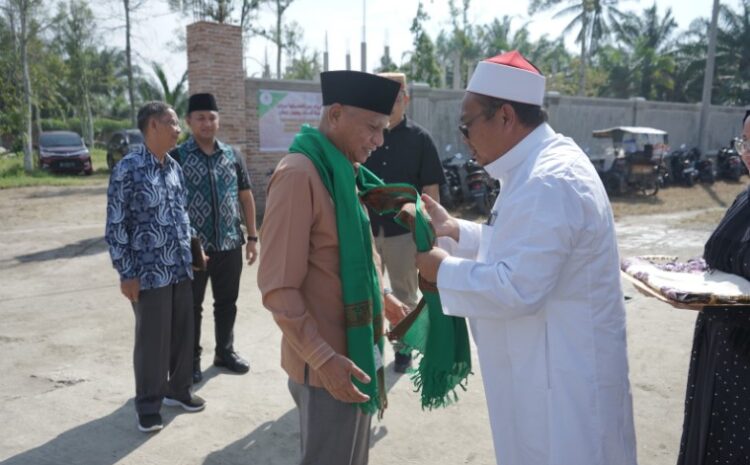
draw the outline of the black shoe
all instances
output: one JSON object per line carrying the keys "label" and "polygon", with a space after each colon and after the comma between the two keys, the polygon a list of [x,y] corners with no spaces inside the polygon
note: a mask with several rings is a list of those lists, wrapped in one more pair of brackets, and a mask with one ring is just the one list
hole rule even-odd
{"label": "black shoe", "polygon": [[169,398],[170,397],[165,397],[162,404],[169,406],[178,406],[189,412],[195,412],[203,410],[205,407],[205,400],[200,397],[196,395],[191,393],[189,398],[185,400]]}
{"label": "black shoe", "polygon": [[137,414],[138,430],[145,433],[158,431],[163,428],[162,418],[160,414],[156,413],[157,414]]}
{"label": "black shoe", "polygon": [[194,384],[199,383],[203,378],[201,370],[200,362],[200,358],[196,357],[193,362],[193,366],[192,379]]}
{"label": "black shoe", "polygon": [[412,364],[412,359],[411,355],[407,355],[396,352],[395,356],[394,371],[397,373],[405,373],[411,368]]}
{"label": "black shoe", "polygon": [[223,356],[216,355],[213,364],[218,367],[223,367],[233,372],[242,374],[249,372],[249,363],[238,355],[237,353],[232,351]]}

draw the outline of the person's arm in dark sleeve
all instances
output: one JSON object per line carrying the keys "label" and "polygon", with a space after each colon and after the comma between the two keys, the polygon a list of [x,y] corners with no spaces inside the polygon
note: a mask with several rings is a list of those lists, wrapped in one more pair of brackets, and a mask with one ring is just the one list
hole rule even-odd
{"label": "person's arm in dark sleeve", "polygon": [[436,147],[432,139],[428,133],[423,133],[422,155],[422,159],[420,177],[420,181],[422,185],[422,192],[427,194],[434,199],[439,202],[439,186],[445,182],[445,177]]}

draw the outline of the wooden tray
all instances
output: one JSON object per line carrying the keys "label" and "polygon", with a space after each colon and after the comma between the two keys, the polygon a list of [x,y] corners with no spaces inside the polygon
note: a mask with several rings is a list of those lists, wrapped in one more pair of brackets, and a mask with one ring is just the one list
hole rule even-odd
{"label": "wooden tray", "polygon": [[655,298],[660,301],[670,305],[675,308],[680,309],[700,311],[707,305],[705,304],[688,304],[677,301],[671,300],[660,294],[641,281],[622,271],[621,270],[621,275],[635,287],[635,289],[645,296]]}

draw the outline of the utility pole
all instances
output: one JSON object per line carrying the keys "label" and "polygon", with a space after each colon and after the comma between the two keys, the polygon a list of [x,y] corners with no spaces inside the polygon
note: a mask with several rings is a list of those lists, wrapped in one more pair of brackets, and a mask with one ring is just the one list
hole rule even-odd
{"label": "utility pole", "polygon": [[328,71],[329,69],[329,57],[328,38],[328,34],[326,30],[325,37],[325,47],[323,57],[323,71]]}
{"label": "utility pole", "polygon": [[708,143],[707,126],[712,94],[712,89],[715,65],[716,45],[717,28],[719,8],[719,0],[714,0],[711,23],[709,31],[709,38],[708,51],[703,86],[702,101],[700,115],[699,138],[698,145],[702,152],[706,152]]}
{"label": "utility pole", "polygon": [[366,0],[363,0],[363,20],[362,31],[361,54],[361,72],[367,72],[367,54],[366,31]]}

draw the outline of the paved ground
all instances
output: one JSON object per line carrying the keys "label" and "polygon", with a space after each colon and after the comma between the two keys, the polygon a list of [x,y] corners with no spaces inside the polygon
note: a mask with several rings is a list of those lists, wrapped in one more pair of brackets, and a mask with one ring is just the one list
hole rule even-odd
{"label": "paved ground", "polygon": [[[0,463],[4,465],[71,464],[111,465],[234,464],[293,465],[298,455],[298,425],[284,374],[278,366],[279,331],[260,302],[254,267],[244,269],[236,333],[236,348],[252,362],[251,372],[243,376],[226,374],[204,363],[206,378],[196,389],[209,402],[206,411],[190,415],[165,407],[166,429],[152,436],[137,432],[132,401],[133,385],[131,358],[134,318],[129,305],[121,295],[102,239],[105,204],[105,186],[73,188],[29,188],[0,191],[0,351]],[[684,387],[695,314],[646,300],[627,286],[628,336],[640,464],[671,465],[675,462],[681,428]],[[383,421],[374,422],[371,464],[493,464],[492,447],[479,372],[475,373],[457,405],[434,412],[423,412],[407,377],[389,376],[390,406]],[[672,253],[685,257],[698,255],[712,224],[690,225],[690,216],[682,215],[622,218],[618,223],[622,255]],[[213,335],[211,312],[204,320],[204,335]],[[204,349],[211,354],[213,340],[204,336]]]}

